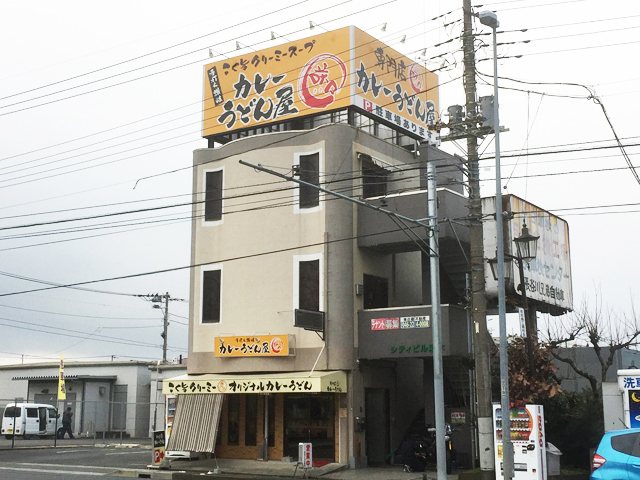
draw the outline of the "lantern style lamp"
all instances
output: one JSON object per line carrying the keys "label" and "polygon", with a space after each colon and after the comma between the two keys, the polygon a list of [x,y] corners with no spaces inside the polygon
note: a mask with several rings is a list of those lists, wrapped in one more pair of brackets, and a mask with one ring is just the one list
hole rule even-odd
{"label": "lantern style lamp", "polygon": [[537,242],[540,237],[532,235],[529,232],[525,222],[523,222],[522,230],[520,236],[513,239],[516,244],[517,252],[517,258],[523,261],[527,261],[527,263],[536,257],[537,251]]}

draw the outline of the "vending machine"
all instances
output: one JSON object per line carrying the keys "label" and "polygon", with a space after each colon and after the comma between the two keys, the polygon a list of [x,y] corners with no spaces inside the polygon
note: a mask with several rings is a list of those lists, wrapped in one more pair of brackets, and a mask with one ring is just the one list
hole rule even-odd
{"label": "vending machine", "polygon": [[[171,434],[177,406],[177,396],[173,395],[166,395],[165,416],[165,449],[168,444]],[[169,459],[184,458],[193,459],[198,457],[194,452],[184,451],[167,450],[165,453],[165,457]]]}
{"label": "vending machine", "polygon": [[[511,431],[511,437],[514,453],[514,480],[546,480],[547,476],[546,455],[546,440],[544,426],[544,415],[542,405],[526,405],[510,409]],[[502,426],[502,413],[500,404],[493,404],[495,467],[497,480],[503,480],[502,462],[503,456],[502,441],[503,437]]]}

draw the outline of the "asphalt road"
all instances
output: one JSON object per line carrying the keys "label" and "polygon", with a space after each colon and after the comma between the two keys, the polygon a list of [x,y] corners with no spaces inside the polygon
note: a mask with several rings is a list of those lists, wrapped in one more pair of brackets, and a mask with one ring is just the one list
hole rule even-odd
{"label": "asphalt road", "polygon": [[116,446],[96,446],[77,443],[73,445],[64,445],[57,448],[41,447],[34,445],[12,449],[0,448],[0,480],[19,480],[26,479],[43,480],[74,479],[93,478],[98,476],[108,479],[122,478],[123,476],[138,477],[134,470],[144,470],[151,462],[151,451],[148,445],[124,447]]}

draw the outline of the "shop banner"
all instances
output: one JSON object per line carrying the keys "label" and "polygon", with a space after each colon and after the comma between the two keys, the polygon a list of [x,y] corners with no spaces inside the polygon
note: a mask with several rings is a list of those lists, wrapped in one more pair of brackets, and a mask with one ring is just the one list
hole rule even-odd
{"label": "shop banner", "polygon": [[289,335],[284,334],[282,335],[248,335],[234,336],[214,337],[214,353],[216,357],[247,357],[270,356],[291,356]]}

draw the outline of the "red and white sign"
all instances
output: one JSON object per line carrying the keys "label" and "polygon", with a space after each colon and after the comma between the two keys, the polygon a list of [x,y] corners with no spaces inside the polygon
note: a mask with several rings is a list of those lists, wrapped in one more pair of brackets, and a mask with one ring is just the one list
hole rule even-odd
{"label": "red and white sign", "polygon": [[298,463],[301,467],[305,469],[312,468],[313,464],[312,443],[304,443],[300,442],[298,450]]}

